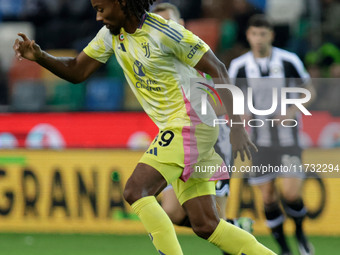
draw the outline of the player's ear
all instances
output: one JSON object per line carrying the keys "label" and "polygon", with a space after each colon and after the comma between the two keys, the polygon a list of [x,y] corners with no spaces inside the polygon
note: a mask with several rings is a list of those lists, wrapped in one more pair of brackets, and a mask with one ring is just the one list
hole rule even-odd
{"label": "player's ear", "polygon": [[274,30],[271,30],[271,42],[273,43],[275,39],[275,34]]}
{"label": "player's ear", "polygon": [[247,28],[245,32],[246,37],[249,42],[249,40],[250,28]]}
{"label": "player's ear", "polygon": [[114,3],[118,3],[121,7],[125,7],[126,5],[126,0],[114,0]]}

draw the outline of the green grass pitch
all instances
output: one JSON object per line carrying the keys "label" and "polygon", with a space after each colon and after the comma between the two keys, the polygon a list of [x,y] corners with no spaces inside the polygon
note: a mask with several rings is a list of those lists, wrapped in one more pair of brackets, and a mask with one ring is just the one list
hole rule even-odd
{"label": "green grass pitch", "polygon": [[[87,234],[28,234],[6,233],[0,233],[0,254],[13,255],[105,255],[146,255],[157,254],[150,241],[147,235],[111,235],[107,234],[103,235]],[[221,255],[220,251],[212,245],[193,235],[180,235],[179,240],[182,246],[185,255]],[[340,237],[336,236],[327,237],[323,236],[314,236],[310,238],[315,247],[316,254],[325,255],[331,255],[340,254]],[[258,240],[270,248],[277,252],[276,246],[270,236],[259,236]],[[290,245],[295,247],[295,242],[293,238],[289,238]],[[294,255],[299,253],[294,248]]]}

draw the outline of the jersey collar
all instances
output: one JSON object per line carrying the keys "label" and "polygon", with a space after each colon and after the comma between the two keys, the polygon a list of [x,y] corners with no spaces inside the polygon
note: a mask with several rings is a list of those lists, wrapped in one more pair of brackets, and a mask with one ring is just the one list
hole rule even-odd
{"label": "jersey collar", "polygon": [[147,13],[146,12],[142,15],[140,23],[138,27],[140,29],[141,29],[144,23],[147,16]]}

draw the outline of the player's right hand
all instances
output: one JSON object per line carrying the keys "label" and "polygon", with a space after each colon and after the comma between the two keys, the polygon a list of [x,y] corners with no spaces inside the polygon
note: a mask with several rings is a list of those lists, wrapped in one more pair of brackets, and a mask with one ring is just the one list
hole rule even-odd
{"label": "player's right hand", "polygon": [[34,40],[30,40],[26,35],[22,33],[18,33],[18,35],[24,40],[16,39],[13,48],[15,52],[15,55],[18,60],[23,60],[21,59],[25,58],[32,61],[37,61],[42,55],[42,51],[39,45],[35,43],[35,41]]}
{"label": "player's right hand", "polygon": [[250,151],[251,149],[257,152],[258,150],[256,146],[251,140],[245,128],[241,127],[232,127],[230,133],[230,142],[232,146],[232,151],[234,159],[236,159],[239,152],[241,154],[240,155],[242,163],[245,159],[245,154],[249,160],[252,160],[251,152]]}

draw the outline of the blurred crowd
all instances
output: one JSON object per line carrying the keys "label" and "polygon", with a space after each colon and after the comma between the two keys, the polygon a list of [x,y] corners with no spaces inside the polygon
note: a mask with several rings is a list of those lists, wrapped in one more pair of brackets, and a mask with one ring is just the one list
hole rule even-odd
{"label": "blurred crowd", "polygon": [[86,39],[91,39],[92,36],[101,25],[95,22],[95,13],[89,0],[72,0],[74,1],[60,0],[0,0],[0,19],[2,22],[17,21],[24,21],[32,23],[35,29],[35,38],[44,49],[67,48],[74,48],[78,50],[82,50],[82,46],[86,45]]}
{"label": "blurred crowd", "polygon": [[[231,60],[248,50],[248,46],[245,36],[248,18],[257,13],[264,13],[274,21],[276,35],[274,45],[295,52],[302,59],[313,78],[340,78],[340,4],[340,0],[185,0],[173,0],[165,1],[159,0],[155,2],[169,2],[178,6],[184,19],[189,27],[195,28],[195,24],[217,24],[209,36],[212,44],[217,46],[212,48],[221,60],[228,66]],[[31,26],[31,35],[44,50],[66,49],[80,52],[95,35],[102,24],[95,22],[95,13],[89,0],[0,0],[0,31],[11,31],[12,35],[8,39],[0,38],[0,111],[21,111],[20,107],[13,107],[13,103],[26,96],[20,94],[29,92],[16,92],[15,79],[16,72],[11,70],[17,68],[13,62],[6,62],[6,56],[12,53],[9,43],[18,31],[14,31],[14,24],[20,24],[19,27]],[[44,111],[55,110],[72,111],[95,110],[138,110],[139,108],[129,90],[125,90],[124,78],[116,61],[113,57],[109,63],[98,72],[95,77],[115,79],[121,88],[121,92],[124,97],[123,102],[113,108],[109,106],[100,108],[86,107],[88,95],[88,84],[77,92],[68,89],[69,95],[65,92],[56,99],[56,85],[52,88],[45,88],[42,94],[45,98],[42,106],[30,110]],[[318,100],[313,104],[312,109],[319,110],[327,110],[336,115],[340,115],[340,106],[335,96],[340,94],[340,86],[335,82],[326,82],[320,79],[316,81]],[[63,97],[74,99],[74,93],[79,94],[80,101],[77,107],[46,107],[63,103]],[[97,90],[92,88],[90,93],[97,92],[98,100],[105,95],[104,90],[111,86],[107,84],[99,86]],[[42,85],[46,87],[46,83],[50,82],[51,78],[42,77]],[[60,88],[65,88],[71,84],[64,83]],[[193,31],[200,35],[201,30]],[[7,26],[12,30],[4,30]],[[62,84],[60,80],[56,80],[58,84]],[[23,106],[23,110],[30,109]],[[19,93],[19,99],[15,98]],[[31,87],[38,89],[35,85]]]}

